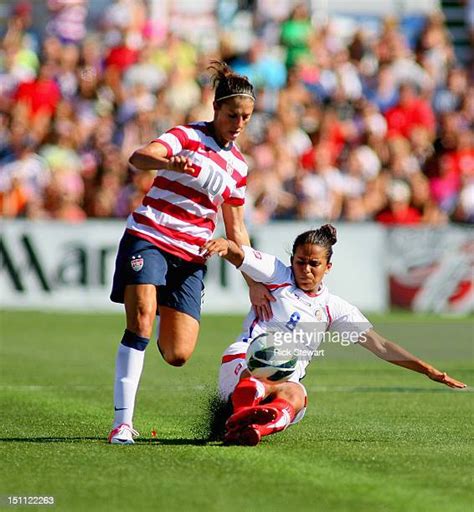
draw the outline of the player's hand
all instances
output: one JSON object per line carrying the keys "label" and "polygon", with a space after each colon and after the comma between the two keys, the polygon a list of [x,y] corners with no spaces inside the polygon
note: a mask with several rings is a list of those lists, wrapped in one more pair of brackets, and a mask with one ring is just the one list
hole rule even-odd
{"label": "player's hand", "polygon": [[276,300],[267,288],[263,284],[255,282],[249,285],[249,294],[251,302],[258,319],[268,321],[273,317],[271,302],[275,302]]}
{"label": "player's hand", "polygon": [[462,389],[467,387],[467,385],[449,376],[446,372],[442,372],[434,369],[426,375],[432,380],[439,382],[448,386],[454,388]]}
{"label": "player's hand", "polygon": [[216,254],[221,257],[225,257],[228,253],[229,249],[229,241],[223,238],[217,238],[219,239],[214,239],[207,242],[203,245],[201,249],[201,253],[204,258],[208,258]]}
{"label": "player's hand", "polygon": [[193,175],[197,173],[196,172],[192,165],[192,163],[190,159],[184,156],[177,155],[170,157],[167,165],[167,169],[172,171],[185,173]]}

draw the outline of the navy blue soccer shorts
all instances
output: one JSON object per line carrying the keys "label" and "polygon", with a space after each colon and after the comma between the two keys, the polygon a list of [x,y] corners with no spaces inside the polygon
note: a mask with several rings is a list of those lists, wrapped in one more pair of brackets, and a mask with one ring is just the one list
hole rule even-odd
{"label": "navy blue soccer shorts", "polygon": [[189,315],[199,321],[201,314],[201,305],[204,288],[203,280],[206,272],[206,265],[186,261],[162,250],[148,241],[125,232],[120,242],[117,254],[112,289],[110,297],[113,302],[124,303],[124,294],[126,285],[151,284],[157,286],[158,305],[166,306]]}

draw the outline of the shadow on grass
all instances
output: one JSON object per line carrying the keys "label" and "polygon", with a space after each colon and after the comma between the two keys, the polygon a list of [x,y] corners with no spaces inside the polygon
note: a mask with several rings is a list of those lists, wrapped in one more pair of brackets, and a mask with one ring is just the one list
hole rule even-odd
{"label": "shadow on grass", "polygon": [[[108,444],[106,437],[18,437],[16,438],[0,438],[0,443],[67,443],[78,443],[90,441],[97,441],[101,444]],[[190,439],[184,438],[151,438],[149,439],[139,439],[135,440],[135,445],[171,445],[210,446],[215,446],[221,444],[213,440],[205,439],[198,439],[194,438]]]}
{"label": "shadow on grass", "polygon": [[[135,446],[151,445],[164,446],[223,446],[222,442],[223,438],[225,422],[230,414],[230,404],[221,400],[215,391],[208,390],[208,393],[204,395],[203,404],[203,413],[202,417],[198,419],[191,432],[196,437],[188,438],[161,438],[155,437],[135,439]],[[100,436],[84,436],[78,437],[72,436],[68,437],[64,436],[49,436],[47,437],[20,437],[0,438],[0,443],[39,443],[37,444],[60,443],[71,444],[75,443],[94,442],[99,445],[108,444],[107,438]]]}

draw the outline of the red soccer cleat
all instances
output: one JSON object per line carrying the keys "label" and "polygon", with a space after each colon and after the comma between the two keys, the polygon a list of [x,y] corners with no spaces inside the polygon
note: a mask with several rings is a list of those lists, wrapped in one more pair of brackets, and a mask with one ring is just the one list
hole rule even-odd
{"label": "red soccer cleat", "polygon": [[249,446],[255,446],[261,441],[261,434],[258,427],[272,422],[276,419],[277,411],[273,409],[262,406],[255,407],[247,407],[240,410],[229,418],[226,423],[224,441],[227,444],[235,444]]}
{"label": "red soccer cleat", "polygon": [[275,409],[260,405],[260,406],[242,408],[242,409],[230,416],[225,425],[226,430],[234,430],[248,425],[257,424],[264,424],[274,421],[278,413]]}

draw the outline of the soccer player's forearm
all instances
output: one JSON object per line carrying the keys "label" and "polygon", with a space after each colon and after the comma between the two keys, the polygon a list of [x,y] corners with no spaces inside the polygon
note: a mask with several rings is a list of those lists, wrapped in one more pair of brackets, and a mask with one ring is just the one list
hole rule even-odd
{"label": "soccer player's forearm", "polygon": [[382,352],[375,354],[379,357],[395,365],[400,366],[413,371],[427,375],[428,375],[434,370],[431,366],[396,344],[387,340],[384,342]]}
{"label": "soccer player's forearm", "polygon": [[369,330],[365,335],[365,341],[360,344],[378,357],[388,362],[429,376],[435,369],[400,346],[386,339],[373,330]]}
{"label": "soccer player's forearm", "polygon": [[147,155],[136,152],[132,154],[129,160],[129,163],[139,170],[151,170],[166,169],[169,160],[165,158],[160,158],[153,156]]}
{"label": "soccer player's forearm", "polygon": [[[240,246],[231,240],[227,239],[228,245],[228,250],[227,254],[223,257],[232,264],[237,267],[240,267],[243,262],[244,258],[244,253]],[[243,273],[244,278],[247,276]]]}

